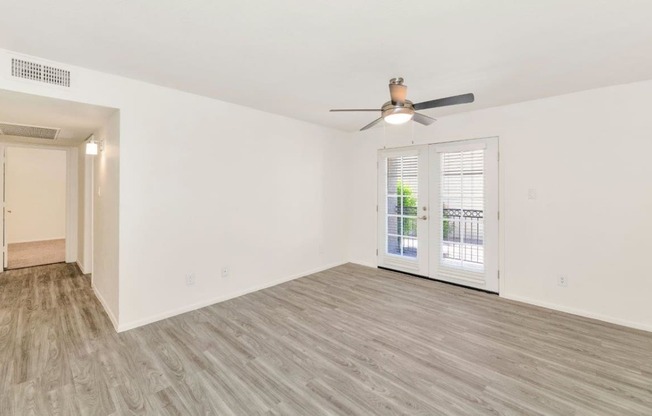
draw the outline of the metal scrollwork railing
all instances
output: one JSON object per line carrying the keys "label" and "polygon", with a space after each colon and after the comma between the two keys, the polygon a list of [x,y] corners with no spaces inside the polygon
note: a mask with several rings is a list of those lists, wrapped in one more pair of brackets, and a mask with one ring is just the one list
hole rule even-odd
{"label": "metal scrollwork railing", "polygon": [[475,218],[479,219],[483,218],[484,210],[457,209],[450,208],[443,208],[443,218]]}

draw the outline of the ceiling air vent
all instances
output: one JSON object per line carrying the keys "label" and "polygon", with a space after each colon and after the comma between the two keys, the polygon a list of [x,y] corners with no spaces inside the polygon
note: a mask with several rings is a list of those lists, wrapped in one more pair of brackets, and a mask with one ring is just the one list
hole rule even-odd
{"label": "ceiling air vent", "polygon": [[0,123],[0,135],[15,136],[29,138],[45,139],[54,140],[58,135],[60,129],[25,125],[21,125],[5,123]]}
{"label": "ceiling air vent", "polygon": [[63,69],[21,59],[12,58],[12,76],[29,80],[42,82],[54,85],[66,87],[70,87],[70,71]]}

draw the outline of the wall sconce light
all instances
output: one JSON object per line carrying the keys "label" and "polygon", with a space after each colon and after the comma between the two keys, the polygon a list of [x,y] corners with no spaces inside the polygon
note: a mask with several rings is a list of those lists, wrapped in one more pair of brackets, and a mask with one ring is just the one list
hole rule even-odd
{"label": "wall sconce light", "polygon": [[92,135],[87,139],[86,143],[85,150],[86,155],[96,155],[101,151],[103,150],[103,142],[101,139],[98,143],[95,139],[94,135]]}
{"label": "wall sconce light", "polygon": [[98,144],[94,142],[87,142],[86,145],[86,155],[97,155],[98,153]]}

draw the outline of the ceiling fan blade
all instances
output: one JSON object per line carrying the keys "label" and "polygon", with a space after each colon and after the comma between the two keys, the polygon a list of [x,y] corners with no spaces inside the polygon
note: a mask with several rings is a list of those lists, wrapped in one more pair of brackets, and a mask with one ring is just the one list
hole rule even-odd
{"label": "ceiling fan blade", "polygon": [[392,102],[402,104],[405,102],[407,93],[407,86],[400,84],[394,84],[390,83],[389,85],[391,100]]}
{"label": "ceiling fan blade", "polygon": [[414,121],[426,126],[430,125],[436,121],[437,120],[433,118],[419,113],[414,113],[412,118]]}
{"label": "ceiling fan blade", "polygon": [[363,131],[369,129],[373,127],[383,120],[382,116],[367,125],[361,128],[360,131]]}
{"label": "ceiling fan blade", "polygon": [[439,107],[454,105],[474,102],[474,95],[471,93],[466,94],[437,99],[414,104],[414,110],[420,110],[432,108]]}
{"label": "ceiling fan blade", "polygon": [[378,111],[382,111],[379,109],[331,109],[330,112],[365,112]]}

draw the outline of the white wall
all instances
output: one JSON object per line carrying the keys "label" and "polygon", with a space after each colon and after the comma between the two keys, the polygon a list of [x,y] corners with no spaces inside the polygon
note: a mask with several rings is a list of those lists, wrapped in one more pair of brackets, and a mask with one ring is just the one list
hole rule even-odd
{"label": "white wall", "polygon": [[[346,185],[345,134],[329,129],[205,98],[153,88],[147,97],[152,99],[137,112],[123,110],[122,124],[137,140],[121,136],[120,177],[121,227],[120,264],[120,321],[130,326],[177,311],[182,311],[345,262],[346,254],[345,206],[341,192]],[[196,284],[191,287],[186,286],[186,275],[195,274]],[[221,267],[230,268],[230,277],[221,278]]]}
{"label": "white wall", "polygon": [[[96,156],[85,156],[93,159],[91,165],[93,169],[93,204],[92,279],[92,284],[104,304],[109,310],[109,314],[115,325],[120,323],[120,317],[123,312],[119,304],[122,288],[118,279],[121,256],[120,251],[120,215],[119,211],[120,191],[119,185],[120,173],[120,112],[116,111],[94,136],[103,141],[103,150]],[[141,198],[146,198],[147,194],[143,194]]]}
{"label": "white wall", "polygon": [[[347,177],[346,170],[347,134],[341,132],[211,99],[72,66],[72,89],[60,89],[12,79],[8,72],[11,54],[0,50],[0,88],[119,108],[119,130],[116,124],[95,135],[108,141],[106,152],[96,158],[95,203],[107,205],[95,208],[95,240],[93,280],[97,293],[122,330],[331,266],[346,262],[346,206],[342,202]],[[184,282],[188,273],[195,273],[196,285],[189,287]],[[222,279],[220,270],[224,266],[230,267],[230,276]],[[97,255],[105,256],[103,265]]]}
{"label": "white wall", "polygon": [[65,238],[66,232],[66,152],[62,150],[54,150],[25,147],[6,147],[6,197],[7,209],[12,212],[7,214],[7,243],[13,243],[59,239]]}
{"label": "white wall", "polygon": [[[355,135],[351,143],[351,180],[348,185],[353,189],[350,214],[350,258],[359,264],[376,265],[376,231],[375,210],[376,198],[376,149],[451,140],[499,136],[501,159],[501,296],[512,298],[644,329],[652,330],[652,274],[649,261],[652,230],[652,163],[648,160],[652,150],[649,122],[649,99],[652,95],[652,82],[648,81],[573,94],[439,118],[438,122],[429,128],[414,126],[414,137],[410,126],[391,129],[375,129]],[[561,273],[569,277],[568,287],[557,287],[556,279]],[[536,188],[537,200],[528,200],[528,188]]]}

